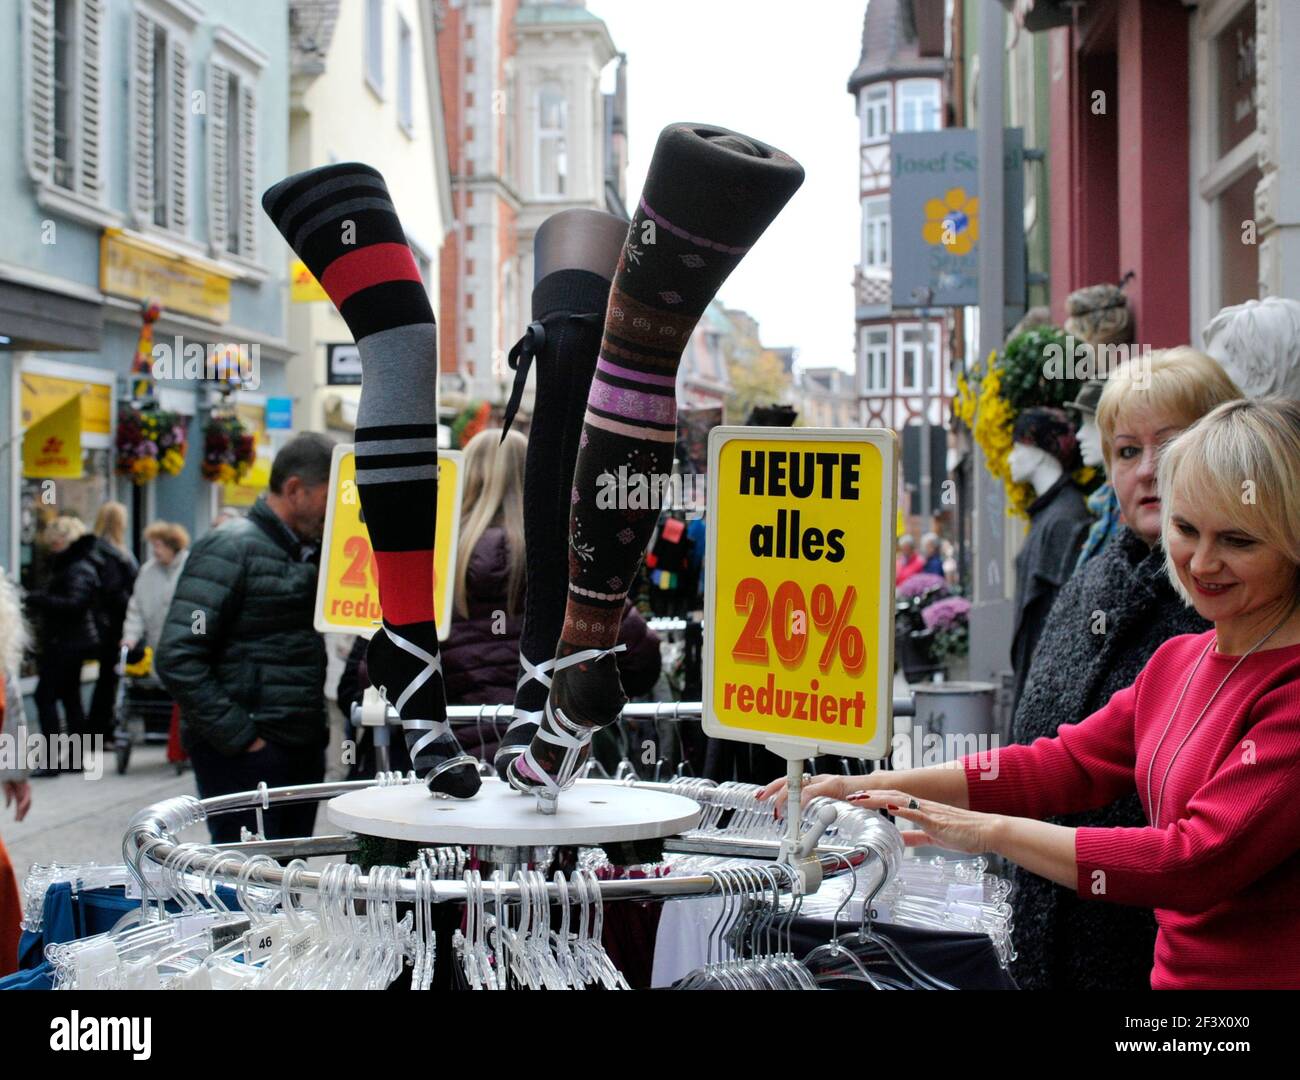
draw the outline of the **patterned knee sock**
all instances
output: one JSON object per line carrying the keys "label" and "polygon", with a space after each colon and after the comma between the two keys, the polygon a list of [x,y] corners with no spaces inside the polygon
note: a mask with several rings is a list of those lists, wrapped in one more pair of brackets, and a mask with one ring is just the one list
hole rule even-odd
{"label": "patterned knee sock", "polygon": [[[569,593],[557,659],[583,650],[613,647],[619,634],[625,598],[658,515],[654,509],[628,509],[624,498],[611,508],[602,494],[601,474],[643,476],[648,484],[670,472],[675,438],[675,380],[681,355],[697,322],[724,281],[802,183],[804,171],[791,157],[765,144],[719,127],[676,123],[661,132],[613,282],[596,373],[589,394],[572,490],[569,541]],[[555,672],[549,700],[579,726],[602,726],[615,720],[624,701],[612,654]],[[536,738],[530,748],[538,763],[550,773],[558,756],[554,746]]]}
{"label": "patterned knee sock", "polygon": [[[520,672],[515,698],[514,719],[494,759],[499,776],[505,780],[507,766],[527,745],[538,726],[550,684],[549,668],[556,651],[563,622],[568,583],[564,554],[567,543],[569,500],[587,396],[594,372],[611,281],[593,272],[569,268],[549,274],[533,288],[530,348],[537,374],[534,406],[525,466],[524,499],[526,562],[526,611],[520,645]],[[527,360],[521,363],[517,382],[527,378]]]}
{"label": "patterned knee sock", "polygon": [[433,602],[433,556],[437,504],[436,329],[427,294],[381,174],[366,165],[347,163],[317,168],[285,179],[263,194],[263,209],[331,298],[357,342],[364,372],[355,435],[358,493],[374,553],[384,623],[366,650],[369,679],[400,712],[415,770],[426,777],[430,789],[466,798],[480,787],[476,766],[463,752],[448,727]]}

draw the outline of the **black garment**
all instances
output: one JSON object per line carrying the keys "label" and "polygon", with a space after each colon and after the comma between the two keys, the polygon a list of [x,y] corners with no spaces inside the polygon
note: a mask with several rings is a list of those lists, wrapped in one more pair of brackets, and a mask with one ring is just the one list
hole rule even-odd
{"label": "black garment", "polygon": [[[286,747],[268,740],[264,748],[253,753],[245,752],[227,756],[199,741],[190,751],[199,797],[204,798],[256,789],[262,780],[271,788],[321,783],[324,776],[324,751],[318,747]],[[317,807],[315,802],[283,805],[262,813],[266,840],[312,835]],[[256,815],[251,811],[212,817],[207,821],[213,844],[239,842],[241,825],[256,830]]]}
{"label": "black garment", "polygon": [[[79,736],[87,733],[87,723],[82,701],[81,674],[83,657],[77,654],[50,652],[38,657],[38,681],[34,696],[39,728],[42,734],[48,738],[60,734],[62,728],[58,706],[62,704],[67,734]],[[52,760],[47,762],[47,767],[57,767],[58,763]]]}
{"label": "black garment", "polygon": [[41,654],[75,655],[83,659],[92,655],[100,640],[93,614],[93,609],[100,582],[97,560],[93,557],[98,538],[87,533],[51,559],[51,578],[45,589],[27,595],[28,607],[39,616],[39,649]]}
{"label": "black garment", "polygon": [[[1132,684],[1158,646],[1176,635],[1204,632],[1210,626],[1178,597],[1165,573],[1162,548],[1152,549],[1129,529],[1123,527],[1064,585],[1047,619],[1014,716],[1012,738],[1018,744],[1056,735],[1059,725],[1078,723],[1105,705],[1114,693]],[[1156,930],[1153,913],[1148,909],[1080,900],[1074,892],[1016,868],[1012,875],[1017,887],[1012,896],[1017,951],[1016,978],[1027,989],[1148,989]],[[1136,792],[1102,809],[1051,820],[1069,827],[1142,827],[1148,824]]]}
{"label": "black garment", "polygon": [[102,538],[98,538],[93,555],[99,574],[99,586],[94,603],[94,615],[99,641],[96,657],[99,664],[99,673],[92,697],[87,727],[93,733],[108,735],[112,732],[115,697],[118,685],[117,665],[126,612],[139,567],[134,558]]}
{"label": "black garment", "polygon": [[1015,678],[1015,702],[1019,701],[1044,623],[1060,588],[1070,577],[1082,544],[1093,521],[1081,494],[1068,475],[1062,475],[1048,490],[1040,495],[1028,508],[1031,523],[1028,537],[1016,558],[1015,621],[1011,646],[1011,663]]}
{"label": "black garment", "polygon": [[155,658],[158,676],[181,709],[183,741],[190,752],[201,742],[227,755],[239,754],[258,736],[285,747],[321,748],[329,741],[324,694],[325,648],[313,625],[317,564],[300,560],[303,551],[262,497],[245,518],[209,532],[194,545],[178,582]]}

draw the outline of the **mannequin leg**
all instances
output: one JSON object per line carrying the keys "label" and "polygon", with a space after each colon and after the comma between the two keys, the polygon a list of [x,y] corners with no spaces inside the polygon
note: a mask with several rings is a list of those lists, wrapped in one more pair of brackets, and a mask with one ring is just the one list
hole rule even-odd
{"label": "mannequin leg", "polygon": [[263,194],[264,209],[334,302],[358,344],[364,373],[355,436],[358,492],[374,555],[384,621],[367,648],[368,676],[400,714],[414,767],[432,791],[469,798],[480,786],[475,760],[464,754],[447,723],[436,623],[433,608],[433,557],[437,504],[436,329],[428,296],[381,174],[366,165],[347,163],[318,168],[285,179]]}
{"label": "mannequin leg", "polygon": [[510,766],[510,781],[521,790],[554,792],[567,785],[584,762],[592,731],[616,720],[625,702],[613,653],[619,632],[625,599],[657,517],[655,509],[628,509],[623,499],[610,506],[601,474],[637,473],[653,484],[670,472],[675,439],[677,367],[692,330],[724,281],[803,181],[803,168],[780,151],[722,128],[678,123],[662,131],[620,259],[610,298],[596,372],[589,392],[570,499],[569,590],[561,638],[541,728],[524,755]]}

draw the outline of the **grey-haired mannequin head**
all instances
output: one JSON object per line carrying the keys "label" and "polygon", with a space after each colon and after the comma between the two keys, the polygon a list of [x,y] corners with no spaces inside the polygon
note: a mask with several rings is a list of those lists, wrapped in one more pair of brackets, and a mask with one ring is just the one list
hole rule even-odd
{"label": "grey-haired mannequin head", "polygon": [[1300,301],[1277,297],[1270,297],[1263,300],[1248,300],[1241,304],[1224,308],[1210,320],[1203,333],[1205,352],[1218,361],[1246,396],[1252,398],[1273,394],[1291,398],[1300,398]]}

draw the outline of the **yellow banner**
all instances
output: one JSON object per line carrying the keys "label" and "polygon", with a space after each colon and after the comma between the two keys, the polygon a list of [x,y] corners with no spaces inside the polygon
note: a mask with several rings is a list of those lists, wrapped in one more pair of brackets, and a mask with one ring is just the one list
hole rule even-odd
{"label": "yellow banner", "polygon": [[291,294],[291,303],[303,303],[323,301],[328,301],[329,297],[303,262],[295,259],[291,264],[290,276]]}
{"label": "yellow banner", "polygon": [[83,476],[81,442],[81,396],[73,395],[61,405],[28,427],[23,436],[23,476],[32,479],[78,479]]}
{"label": "yellow banner", "polygon": [[224,484],[222,488],[222,505],[237,507],[251,507],[256,501],[258,496],[269,487],[272,460],[269,456],[259,455],[241,481]]}
{"label": "yellow banner", "polygon": [[197,316],[216,323],[227,323],[230,317],[231,277],[199,262],[167,253],[143,240],[129,236],[116,229],[106,229],[101,238],[100,288],[103,292],[140,300],[157,299],[165,311],[171,310]]}
{"label": "yellow banner", "polygon": [[893,533],[896,526],[896,438],[886,430],[719,428],[710,431],[705,660],[704,729],[710,736],[765,743],[789,758],[823,752],[879,759],[888,753],[892,709]]}
{"label": "yellow banner", "polygon": [[[356,480],[355,459],[352,445],[341,445],[334,448],[327,514],[316,603],[315,626],[320,632],[373,633],[382,618],[375,563],[368,532],[362,518]],[[463,455],[460,451],[438,451],[438,501],[434,559],[434,606],[441,640],[448,635],[452,616],[453,586],[452,578],[459,527],[463,482]]]}
{"label": "yellow banner", "polygon": [[27,430],[75,397],[80,399],[80,415],[81,433],[108,436],[111,431],[112,390],[107,384],[32,373],[23,370],[20,374],[20,398],[21,426]]}

